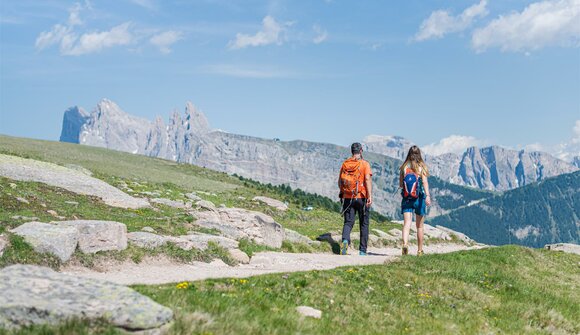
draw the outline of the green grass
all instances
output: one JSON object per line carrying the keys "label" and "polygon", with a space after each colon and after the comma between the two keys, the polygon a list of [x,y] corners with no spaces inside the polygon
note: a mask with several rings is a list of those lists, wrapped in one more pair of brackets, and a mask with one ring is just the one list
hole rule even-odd
{"label": "green grass", "polygon": [[[150,286],[134,286],[136,290],[171,308],[176,318],[168,334],[421,334],[577,334],[580,330],[580,256],[514,246],[494,248],[420,257],[407,257],[387,265],[339,268],[334,270],[260,276],[244,279],[230,279],[208,280],[191,283],[187,289],[178,289],[175,284]],[[116,330],[101,323],[91,324],[76,320],[54,327],[47,326],[28,328],[13,334],[116,334]],[[322,310],[322,320],[303,318],[294,309],[302,304]]]}
{"label": "green grass", "polygon": [[[362,334],[477,334],[481,333],[532,334],[577,334],[580,330],[580,256],[513,246],[499,248],[406,258],[399,262],[381,266],[353,267],[327,271],[259,276],[244,280],[236,279],[208,280],[196,283],[186,290],[175,289],[175,285],[153,286],[137,286],[136,290],[175,310],[177,319],[172,333],[179,334]],[[300,305],[307,305],[322,310],[324,316],[319,320],[302,318],[293,310]]]}

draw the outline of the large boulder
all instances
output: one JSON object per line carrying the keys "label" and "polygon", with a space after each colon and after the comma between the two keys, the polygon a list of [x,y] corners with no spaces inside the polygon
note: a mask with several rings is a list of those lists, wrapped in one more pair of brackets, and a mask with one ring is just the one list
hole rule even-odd
{"label": "large boulder", "polygon": [[39,324],[57,324],[73,318],[89,320],[104,320],[115,326],[129,330],[146,330],[158,328],[171,321],[174,315],[170,309],[163,306],[127,287],[100,280],[80,278],[69,275],[58,273],[48,268],[29,265],[13,265],[0,270],[0,328],[12,329]]}
{"label": "large boulder", "polygon": [[257,196],[253,198],[253,201],[258,201],[264,203],[269,206],[281,211],[285,211],[288,209],[288,205],[285,203],[281,201],[267,197],[263,196]]}
{"label": "large boulder", "polygon": [[123,250],[127,248],[127,229],[125,224],[112,221],[86,220],[74,220],[70,221],[60,221],[54,222],[56,225],[75,228],[80,232],[78,245],[81,252],[86,253],[95,253],[100,251]]}
{"label": "large boulder", "polygon": [[61,261],[65,262],[70,259],[76,248],[79,238],[79,231],[74,227],[50,224],[39,222],[28,222],[10,231],[24,238],[26,242],[30,244],[38,253],[50,253],[57,256]]}
{"label": "large boulder", "polygon": [[284,228],[271,217],[262,213],[236,208],[217,208],[213,210],[198,212],[197,214],[198,220],[195,222],[202,227],[218,229],[225,236],[237,240],[246,238],[258,244],[276,248],[280,248],[284,239]]}

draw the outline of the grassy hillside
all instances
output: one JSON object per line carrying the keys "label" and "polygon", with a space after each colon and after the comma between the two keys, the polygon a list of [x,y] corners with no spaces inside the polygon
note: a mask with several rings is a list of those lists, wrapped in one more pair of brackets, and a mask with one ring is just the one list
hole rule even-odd
{"label": "grassy hillside", "polygon": [[444,226],[465,233],[472,238],[483,243],[499,245],[512,243],[535,247],[541,247],[549,243],[561,242],[580,243],[580,229],[578,225],[580,221],[580,171],[551,178],[497,195],[472,206],[462,208],[445,215],[434,218],[429,223]]}
{"label": "grassy hillside", "polygon": [[[188,288],[178,288],[175,284],[156,286],[137,286],[137,290],[170,307],[176,312],[176,320],[169,334],[452,334],[578,334],[580,330],[580,256],[512,246],[421,257],[409,257],[390,265],[344,268],[328,271],[260,276],[247,279],[208,280],[189,284]],[[103,325],[96,325],[91,332],[88,325],[77,321],[55,328],[39,328],[23,330],[20,334],[63,334],[106,333],[115,334],[115,330]],[[321,320],[300,317],[295,308],[301,305],[307,305],[322,310]]]}
{"label": "grassy hillside", "polygon": [[[187,164],[180,164],[169,161],[110,150],[66,143],[43,141],[0,136],[0,153],[41,160],[75,168],[88,169],[97,177],[135,196],[148,196],[156,192],[157,196],[177,200],[187,200],[185,193],[193,192],[217,205],[223,204],[229,207],[239,207],[262,212],[268,214],[285,227],[296,231],[313,239],[324,233],[341,231],[343,218],[339,215],[338,203],[327,198],[280,186],[264,185],[254,181]],[[126,224],[129,232],[138,231],[147,226],[164,235],[183,235],[190,231],[213,233],[218,232],[200,228],[194,224],[195,218],[184,211],[162,205],[136,210],[127,210],[107,206],[100,199],[76,194],[40,183],[15,181],[0,177],[0,234],[35,217],[46,223],[56,219],[47,211],[52,210],[66,219],[96,219],[117,221]],[[0,267],[18,262],[22,263],[43,264],[57,268],[61,265],[53,256],[37,254],[16,236],[12,236],[12,245],[0,259]],[[206,260],[218,257],[231,264],[225,251],[215,248],[206,253],[186,252],[168,245],[152,252],[166,254],[179,261]],[[104,252],[89,256],[77,253],[73,261],[89,265],[101,258],[131,259],[138,261],[151,252],[134,247],[122,252]],[[289,211],[281,212],[251,200],[258,195],[267,196],[289,202]],[[372,227],[387,231],[398,226],[377,213],[372,213]],[[291,245],[286,242],[282,249],[286,251],[331,251],[332,247],[328,244],[315,249],[305,245]],[[242,248],[249,253],[266,249],[243,241]],[[302,211],[305,205],[314,205],[314,211]],[[25,198],[30,203],[23,203],[17,198]]]}

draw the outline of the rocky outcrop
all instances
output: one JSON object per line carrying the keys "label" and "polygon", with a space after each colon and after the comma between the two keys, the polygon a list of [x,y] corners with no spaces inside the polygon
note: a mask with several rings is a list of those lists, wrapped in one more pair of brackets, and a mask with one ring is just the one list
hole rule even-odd
{"label": "rocky outcrop", "polygon": [[288,205],[285,203],[281,201],[267,197],[263,196],[257,196],[253,198],[253,201],[258,201],[263,203],[269,206],[281,211],[285,211],[288,209]]}
{"label": "rocky outcrop", "polygon": [[236,208],[218,208],[211,211],[204,211],[196,213],[197,219],[196,224],[203,227],[217,229],[225,236],[237,240],[246,238],[258,244],[276,248],[280,248],[284,239],[284,228],[269,216],[262,213]]}
{"label": "rocky outcrop", "polygon": [[555,244],[549,244],[545,245],[545,249],[555,251],[559,251],[580,255],[580,245],[576,244],[568,243],[559,243]]}
{"label": "rocky outcrop", "polygon": [[74,318],[88,320],[104,320],[117,327],[129,330],[145,330],[158,328],[171,321],[173,317],[172,311],[127,287],[95,279],[85,279],[58,273],[48,268],[28,265],[13,265],[0,270],[0,328],[13,329],[34,325],[47,324],[58,324]]}
{"label": "rocky outcrop", "polygon": [[60,142],[79,143],[79,133],[83,126],[87,121],[89,114],[84,109],[77,107],[71,107],[65,111],[63,118],[62,129],[60,138]]}
{"label": "rocky outcrop", "polygon": [[63,262],[69,260],[76,248],[79,238],[79,232],[76,228],[68,226],[50,224],[39,222],[29,222],[11,230],[11,232],[24,238],[26,242],[32,246],[36,252],[43,253],[49,253],[55,255]]}
{"label": "rocky outcrop", "polygon": [[58,221],[53,223],[60,226],[76,228],[79,233],[78,246],[80,251],[84,253],[95,253],[100,251],[123,250],[127,248],[127,229],[125,225],[121,223],[112,221],[86,220],[74,220],[70,221]]}
{"label": "rocky outcrop", "polygon": [[6,177],[14,180],[40,182],[53,186],[62,188],[74,193],[99,197],[109,206],[134,209],[148,207],[149,203],[143,199],[133,197],[125,193],[101,180],[89,176],[81,172],[51,163],[7,155],[0,154],[0,176]]}

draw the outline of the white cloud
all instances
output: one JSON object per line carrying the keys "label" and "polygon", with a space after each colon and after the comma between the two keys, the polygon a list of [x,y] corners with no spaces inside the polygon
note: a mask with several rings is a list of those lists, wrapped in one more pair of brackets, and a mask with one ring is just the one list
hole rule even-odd
{"label": "white cloud", "polygon": [[202,68],[202,72],[207,73],[220,75],[233,77],[262,79],[275,78],[289,78],[296,77],[298,74],[277,69],[268,68],[261,66],[242,66],[230,64],[217,64],[215,65],[209,65]]}
{"label": "white cloud", "polygon": [[183,38],[183,33],[178,31],[167,31],[155,35],[150,38],[150,43],[154,45],[159,48],[162,53],[167,54],[171,52],[170,47],[175,43]]}
{"label": "white cloud", "polygon": [[482,147],[490,144],[484,140],[477,139],[471,136],[452,135],[442,139],[438,142],[423,146],[422,149],[427,155],[435,156],[447,153],[451,153],[460,154],[464,152],[467,148],[475,146]]}
{"label": "white cloud", "polygon": [[61,53],[65,55],[74,55],[74,56],[98,52],[106,48],[109,48],[114,46],[127,45],[133,43],[134,39],[134,35],[129,30],[131,23],[127,22],[114,27],[108,31],[90,33],[86,33],[80,36],[77,40],[71,41],[66,41],[66,38],[61,41]]}
{"label": "white cloud", "polygon": [[517,12],[497,18],[484,27],[476,30],[472,37],[472,47],[478,52],[482,52],[489,48],[497,47],[504,51],[523,52],[539,49],[548,46],[555,46],[576,47],[580,45],[580,0],[560,0],[556,1],[545,1],[532,3],[521,12]]}
{"label": "white cloud", "polygon": [[245,48],[249,46],[262,46],[272,44],[276,44],[281,45],[283,42],[282,34],[288,24],[284,25],[279,24],[272,16],[265,16],[262,22],[262,29],[253,35],[250,35],[238,33],[236,35],[236,39],[229,42],[228,45],[230,49],[238,49]]}
{"label": "white cloud", "polygon": [[327,31],[323,29],[319,25],[315,25],[314,24],[313,29],[316,34],[316,35],[313,39],[313,43],[318,44],[319,44],[326,40],[328,36],[328,35]]}
{"label": "white cloud", "polygon": [[567,141],[556,145],[550,146],[543,145],[539,143],[535,143],[527,145],[523,148],[526,150],[533,151],[540,151],[549,153],[559,159],[570,162],[573,161],[575,156],[580,156],[580,120],[576,120],[572,129],[572,137]]}
{"label": "white cloud", "polygon": [[71,28],[58,24],[54,25],[51,31],[41,32],[37,38],[35,43],[35,47],[39,50],[41,50],[56,44],[60,43],[67,35],[71,34]]}
{"label": "white cloud", "polygon": [[432,12],[430,16],[425,20],[422,23],[419,30],[413,39],[416,41],[422,41],[436,38],[440,38],[449,33],[462,31],[470,27],[477,18],[486,16],[489,12],[486,8],[487,2],[486,0],[481,0],[481,2],[465,9],[459,16],[453,16],[449,11],[443,10],[439,10]]}

